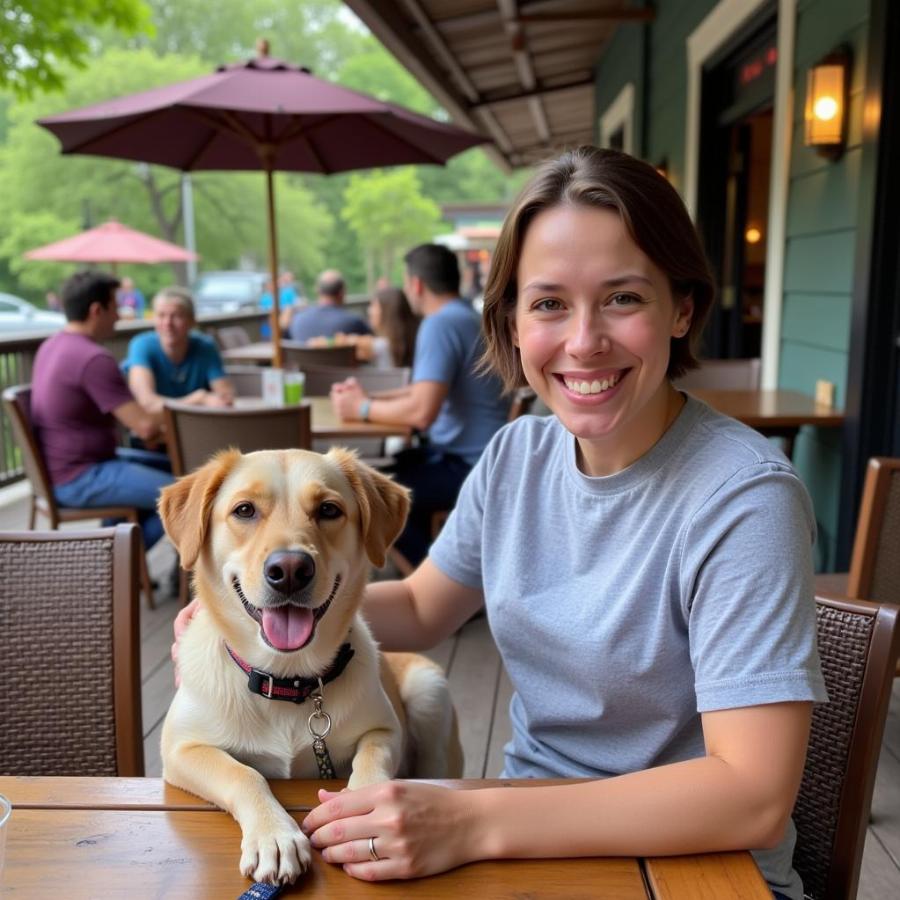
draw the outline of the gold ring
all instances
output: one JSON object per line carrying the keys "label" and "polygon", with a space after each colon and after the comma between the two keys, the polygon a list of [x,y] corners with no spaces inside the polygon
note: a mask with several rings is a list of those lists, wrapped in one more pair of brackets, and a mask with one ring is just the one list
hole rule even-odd
{"label": "gold ring", "polygon": [[370,837],[368,843],[369,852],[370,858],[374,861],[379,861],[380,859],[376,851],[375,846],[375,837]]}

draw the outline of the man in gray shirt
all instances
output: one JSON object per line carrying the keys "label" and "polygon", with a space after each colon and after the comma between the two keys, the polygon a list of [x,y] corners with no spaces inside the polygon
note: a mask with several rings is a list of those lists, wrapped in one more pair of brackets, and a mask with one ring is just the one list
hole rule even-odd
{"label": "man in gray shirt", "polygon": [[345,295],[345,282],[340,272],[336,270],[326,270],[319,277],[316,284],[317,304],[301,308],[294,314],[289,327],[289,335],[291,340],[303,342],[319,337],[332,337],[339,333],[345,334],[370,335],[372,331],[367,322],[343,307]]}

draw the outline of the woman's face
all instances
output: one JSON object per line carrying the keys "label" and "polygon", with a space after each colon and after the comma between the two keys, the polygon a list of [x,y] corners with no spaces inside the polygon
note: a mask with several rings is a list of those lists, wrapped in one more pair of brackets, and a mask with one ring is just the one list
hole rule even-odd
{"label": "woman's face", "polygon": [[667,276],[634,244],[617,212],[593,207],[564,205],[548,209],[535,216],[525,235],[517,272],[518,294],[512,330],[527,381],[568,430],[577,437],[584,470],[591,474],[611,474],[628,466],[649,449],[664,433],[676,394],[666,379],[672,337],[687,333],[693,306],[689,299],[674,302]]}
{"label": "woman's face", "polygon": [[370,302],[368,309],[368,317],[370,325],[373,331],[378,333],[382,324],[382,310],[380,302],[376,299],[373,298]]}

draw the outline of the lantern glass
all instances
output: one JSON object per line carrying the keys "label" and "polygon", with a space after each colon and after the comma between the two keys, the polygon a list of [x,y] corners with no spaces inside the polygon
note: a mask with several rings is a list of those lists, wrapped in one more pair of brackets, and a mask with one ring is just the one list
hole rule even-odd
{"label": "lantern glass", "polygon": [[812,67],[808,73],[805,121],[805,143],[809,146],[838,146],[842,144],[845,109],[845,66],[841,64],[822,64]]}

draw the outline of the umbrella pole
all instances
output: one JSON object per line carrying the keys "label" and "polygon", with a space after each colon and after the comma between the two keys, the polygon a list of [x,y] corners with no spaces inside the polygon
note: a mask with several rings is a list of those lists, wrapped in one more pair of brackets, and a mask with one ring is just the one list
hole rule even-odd
{"label": "umbrella pole", "polygon": [[269,264],[272,287],[271,329],[273,344],[273,367],[282,368],[282,354],[279,315],[278,253],[277,248],[277,238],[275,216],[274,185],[273,172],[270,161],[266,160],[267,209],[268,217],[269,251]]}

